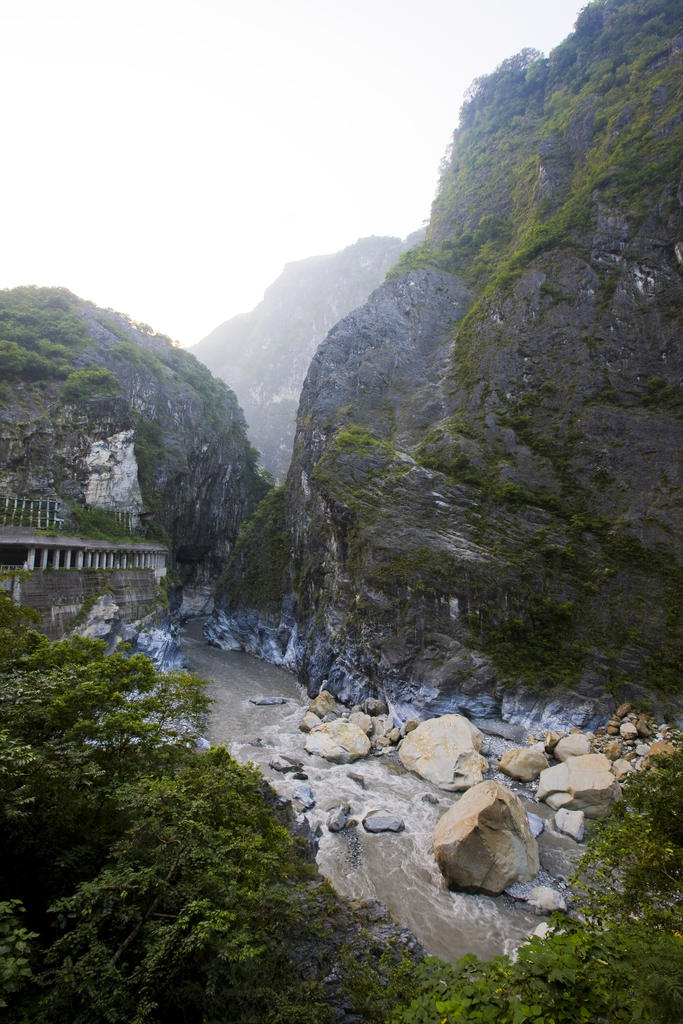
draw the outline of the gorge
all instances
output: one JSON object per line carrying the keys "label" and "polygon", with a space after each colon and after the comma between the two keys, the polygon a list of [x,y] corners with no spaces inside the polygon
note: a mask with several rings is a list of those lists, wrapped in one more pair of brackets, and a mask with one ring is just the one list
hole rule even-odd
{"label": "gorge", "polygon": [[578,15],[575,31],[548,56],[525,49],[471,84],[444,163],[425,236],[363,238],[338,254],[290,263],[255,310],[223,324],[194,348],[208,366],[150,327],[56,287],[0,291],[0,713],[0,1003],[12,1023],[251,1024],[465,1024],[678,1022],[683,1014],[683,517],[683,13],[675,0],[593,0]]}

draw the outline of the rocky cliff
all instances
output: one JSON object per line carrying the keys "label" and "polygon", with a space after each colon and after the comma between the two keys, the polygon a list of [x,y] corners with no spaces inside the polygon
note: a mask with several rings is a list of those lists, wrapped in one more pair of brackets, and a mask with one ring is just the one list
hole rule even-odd
{"label": "rocky cliff", "polygon": [[[682,467],[683,429],[683,11],[673,0],[598,0],[581,12],[574,33],[547,58],[526,50],[472,84],[441,179],[426,242],[405,254],[389,281],[332,330],[314,358],[302,391],[293,456],[279,521],[275,509],[253,521],[238,547],[208,633],[217,643],[240,645],[294,668],[313,694],[324,684],[346,701],[377,693],[388,697],[399,717],[453,710],[530,724],[590,726],[603,721],[620,698],[680,707],[683,673]],[[271,579],[271,597],[265,600],[263,579]],[[284,544],[292,550],[288,565],[281,560]]]}
{"label": "rocky cliff", "polygon": [[[246,438],[245,422],[234,395],[197,360],[145,325],[81,300],[65,289],[20,288],[0,293],[0,363],[3,381],[0,410],[0,494],[32,498],[51,496],[61,499],[65,528],[84,536],[125,537],[129,530],[169,542],[178,585],[172,599],[188,613],[206,608],[244,516],[266,490],[255,467],[256,454]],[[14,525],[39,525],[15,518]]]}
{"label": "rocky cliff", "polygon": [[218,327],[191,349],[210,369],[233,387],[247,419],[251,439],[262,454],[262,464],[278,481],[284,478],[290,462],[297,410],[302,384],[312,356],[333,325],[365,301],[370,293],[381,283],[402,252],[424,235],[423,230],[405,239],[373,236],[361,239],[336,254],[317,256],[287,264],[282,274],[265,292],[263,301],[251,312],[234,317]]}

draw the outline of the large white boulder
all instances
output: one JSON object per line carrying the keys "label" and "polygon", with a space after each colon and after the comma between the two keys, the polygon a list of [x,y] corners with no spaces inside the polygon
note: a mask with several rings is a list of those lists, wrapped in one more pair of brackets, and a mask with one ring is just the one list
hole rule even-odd
{"label": "large white boulder", "polygon": [[309,732],[313,729],[319,727],[321,721],[319,717],[312,712],[306,712],[299,725],[299,729],[303,732]]}
{"label": "large white boulder", "polygon": [[357,726],[342,718],[324,724],[310,732],[306,740],[305,749],[309,754],[317,755],[337,764],[347,764],[365,757],[368,753],[371,746],[370,741],[364,732]]}
{"label": "large white boulder", "polygon": [[538,746],[526,748],[514,748],[506,751],[499,763],[499,770],[510,778],[527,783],[533,781],[539,777],[541,771],[548,768],[548,761],[544,752]]}
{"label": "large white boulder", "polygon": [[621,798],[621,788],[611,771],[612,763],[602,754],[598,753],[566,758],[565,762],[542,771],[539,779],[538,800],[546,802],[554,811],[566,806],[567,810],[583,810],[587,818],[602,818],[608,815],[613,804]]}
{"label": "large white boulder", "polygon": [[363,712],[355,712],[350,715],[349,720],[351,723],[359,727],[366,735],[370,734],[373,728],[373,719],[368,715]]}
{"label": "large white boulder", "polygon": [[321,719],[325,717],[328,713],[340,714],[342,709],[329,691],[322,691],[309,705],[308,711],[314,714]]}
{"label": "large white boulder", "polygon": [[497,896],[511,883],[530,881],[539,871],[538,845],[531,832],[527,814],[519,798],[504,786],[494,781],[486,781],[471,788],[441,818],[433,832],[433,846],[436,860],[450,887],[461,891]]}
{"label": "large white boulder", "polygon": [[445,790],[456,791],[467,789],[481,780],[481,773],[487,770],[489,764],[478,753],[484,739],[483,733],[466,718],[455,714],[448,714],[437,718],[429,719],[407,734],[399,750],[399,755],[404,767]]}
{"label": "large white boulder", "polygon": [[571,756],[575,757],[587,755],[591,753],[592,745],[591,739],[586,735],[581,733],[571,734],[559,740],[554,750],[554,757],[560,761],[566,761],[567,757]]}

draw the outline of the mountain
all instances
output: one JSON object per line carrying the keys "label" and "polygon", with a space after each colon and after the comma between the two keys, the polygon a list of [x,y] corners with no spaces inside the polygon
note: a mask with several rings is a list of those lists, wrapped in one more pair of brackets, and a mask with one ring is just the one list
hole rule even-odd
{"label": "mountain", "polygon": [[284,476],[290,463],[297,408],[302,384],[309,364],[318,346],[335,323],[365,301],[370,293],[383,282],[387,272],[410,245],[424,236],[424,232],[416,232],[404,241],[398,238],[369,236],[335,254],[318,256],[286,264],[283,273],[265,292],[263,299],[251,313],[241,314],[222,324],[190,350],[218,376],[231,384],[245,413],[251,439],[262,454],[262,464],[279,482]]}
{"label": "mountain", "polygon": [[[243,518],[267,489],[256,468],[256,453],[248,441],[245,422],[234,395],[196,359],[147,326],[83,300],[63,288],[22,287],[0,292],[0,496],[59,499],[64,533],[121,540],[135,527],[137,537],[167,541],[178,586],[174,598],[188,612],[206,607]],[[12,525],[35,525],[16,518]]]}
{"label": "mountain", "polygon": [[546,58],[527,49],[476,81],[468,93],[443,171],[425,242],[405,252],[386,284],[332,329],[314,357],[302,390],[293,456],[285,490],[273,492],[241,533],[208,631],[217,643],[242,647],[294,669],[312,694],[323,685],[350,702],[381,693],[400,717],[453,711],[533,725],[591,726],[604,721],[620,699],[667,706],[680,717],[683,682],[683,343],[683,8],[673,0],[598,0],[581,11],[574,32]]}

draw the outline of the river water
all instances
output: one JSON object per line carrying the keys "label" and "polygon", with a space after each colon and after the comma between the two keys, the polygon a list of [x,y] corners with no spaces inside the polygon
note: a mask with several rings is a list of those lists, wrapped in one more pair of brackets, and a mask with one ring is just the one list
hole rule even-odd
{"label": "river water", "polygon": [[[456,799],[384,758],[371,756],[352,765],[338,766],[304,752],[305,735],[297,728],[309,701],[293,675],[244,653],[219,650],[208,645],[202,635],[202,620],[193,620],[181,629],[181,644],[193,670],[210,682],[208,693],[214,701],[206,736],[213,745],[227,745],[240,763],[253,762],[281,795],[290,798],[299,782],[272,770],[267,763],[279,754],[302,761],[317,803],[307,814],[313,828],[322,825],[318,859],[319,869],[344,897],[374,896],[387,905],[396,920],[411,929],[430,953],[451,962],[471,951],[485,960],[497,954],[511,953],[540,923],[521,903],[513,905],[507,897],[491,898],[449,892],[434,861],[431,846],[432,828]],[[372,808],[383,808],[400,814],[406,825],[404,833],[367,834],[361,825],[333,834],[326,828],[327,810],[345,800],[351,804],[351,815],[359,820]],[[261,697],[282,697],[287,704],[259,706],[249,701]],[[364,776],[365,788],[348,776],[349,771]],[[440,801],[434,805],[421,798],[430,792]]]}

